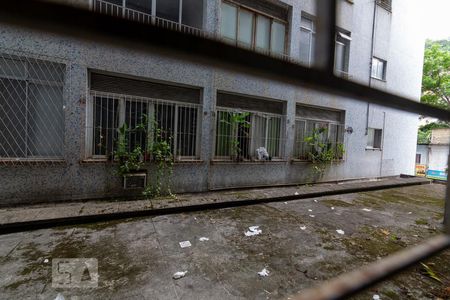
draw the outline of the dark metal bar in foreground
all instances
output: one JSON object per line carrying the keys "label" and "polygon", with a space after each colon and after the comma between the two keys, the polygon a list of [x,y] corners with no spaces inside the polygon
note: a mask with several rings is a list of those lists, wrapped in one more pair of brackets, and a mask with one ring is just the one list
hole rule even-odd
{"label": "dark metal bar in foreground", "polygon": [[399,272],[413,265],[450,247],[450,235],[439,235],[415,247],[398,252],[355,271],[340,276],[314,289],[309,289],[292,298],[298,300],[319,300],[344,299]]}
{"label": "dark metal bar in foreground", "polygon": [[[245,72],[295,85],[306,87],[352,98],[356,100],[373,103],[409,112],[437,118],[443,121],[450,121],[450,111],[444,110],[424,104],[334,76],[327,70],[310,69],[294,63],[230,45],[214,40],[182,33],[147,24],[143,24],[124,19],[98,14],[85,10],[51,3],[26,0],[17,0],[4,2],[0,11],[0,22],[12,24],[24,27],[67,35],[85,40],[108,43],[118,46],[147,51],[177,51],[186,59],[190,59],[221,68],[236,69]],[[328,68],[331,63],[331,59],[327,59]]]}

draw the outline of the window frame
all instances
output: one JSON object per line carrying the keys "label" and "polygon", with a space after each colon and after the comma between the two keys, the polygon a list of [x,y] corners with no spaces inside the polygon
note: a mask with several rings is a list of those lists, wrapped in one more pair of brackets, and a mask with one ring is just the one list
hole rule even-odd
{"label": "window frame", "polygon": [[[384,135],[383,129],[379,128],[375,128],[369,127],[367,130],[366,150],[383,150],[383,133]],[[371,145],[369,145],[369,137],[371,136],[370,131],[373,131],[373,139]],[[375,145],[376,143],[375,144],[378,135],[379,138],[379,145]],[[380,134],[377,135],[377,132],[378,133]],[[377,146],[379,147],[374,147]]]}
{"label": "window frame", "polygon": [[[232,113],[250,113],[250,130],[249,128],[250,135],[248,139],[248,146],[250,155],[250,159],[244,159],[243,162],[261,162],[253,157],[257,156],[253,152],[257,150],[253,148],[253,144],[255,132],[255,127],[252,125],[255,124],[255,117],[257,116],[265,118],[265,127],[264,138],[263,136],[265,142],[264,146],[267,151],[268,149],[269,122],[270,118],[280,118],[280,125],[278,143],[278,151],[279,155],[274,157],[272,156],[272,161],[283,161],[285,157],[283,141],[285,136],[286,128],[286,116],[279,114],[274,114],[253,110],[232,108],[220,106],[217,106],[215,112],[216,118],[214,124],[213,154],[213,161],[232,161],[230,155],[224,156],[220,156],[216,155],[217,151],[216,147],[217,145],[217,134],[218,130],[217,123],[219,116],[219,112]],[[232,134],[233,136],[238,133],[237,132]]]}
{"label": "window frame", "polygon": [[[67,94],[66,85],[69,75],[68,62],[63,60],[52,58],[42,58],[31,54],[21,55],[11,54],[3,51],[0,55],[0,59],[7,59],[23,63],[24,67],[24,72],[23,76],[5,75],[0,75],[0,79],[7,80],[11,80],[25,83],[25,99],[23,99],[25,104],[25,113],[24,118],[25,124],[23,124],[24,132],[24,156],[0,156],[0,161],[8,161],[12,160],[17,161],[60,161],[64,159],[65,151],[64,147],[65,141],[66,124],[65,123],[65,110]],[[28,154],[29,146],[30,132],[28,126],[30,118],[30,109],[29,104],[32,100],[30,98],[30,85],[40,86],[55,87],[61,88],[61,104],[62,124],[58,124],[61,126],[61,151],[60,155],[34,155]],[[30,74],[30,60],[36,62],[47,64],[60,64],[62,69],[62,81],[41,80],[36,78],[32,78]]]}
{"label": "window frame", "polygon": [[[336,31],[335,38],[334,61],[334,71],[340,76],[347,77],[349,76],[350,56],[350,50],[352,38],[351,37],[351,33],[347,31],[337,28]],[[344,46],[343,69],[341,70],[337,68],[337,63],[338,59],[337,54],[337,45],[339,44]]]}
{"label": "window frame", "polygon": [[[314,53],[315,45],[314,40],[315,42],[316,28],[316,19],[312,16],[307,15],[302,13],[301,17],[300,28],[300,32],[306,32],[308,35],[309,42],[308,61],[302,61],[300,56],[300,61],[307,66],[310,67],[314,64]],[[302,18],[311,22],[311,28],[306,27],[302,25]],[[300,39],[300,47],[302,47],[302,39]]]}
{"label": "window frame", "polygon": [[[294,142],[293,157],[294,155],[293,161],[309,162],[312,160],[306,159],[302,159],[297,157],[298,146],[297,135],[298,137],[297,130],[297,122],[304,122],[305,124],[303,131],[303,137],[306,137],[307,130],[307,126],[308,122],[321,123],[327,123],[327,140],[331,139],[330,138],[331,130],[330,131],[331,126],[337,126],[336,138],[337,136],[336,144],[340,142],[340,143],[345,144],[345,140],[344,129],[345,125],[343,122],[339,122],[330,120],[319,119],[298,117],[296,115],[294,125]],[[345,159],[344,155],[340,158],[334,159],[337,161],[342,161]],[[339,129],[342,129],[342,134],[340,135]],[[300,142],[304,144],[304,141]],[[314,128],[316,129],[316,125]]]}
{"label": "window frame", "polygon": [[[268,53],[276,55],[287,56],[288,34],[289,22],[247,6],[230,0],[222,0],[221,3],[221,12],[222,10],[222,3],[236,8],[236,36],[232,39],[223,35],[222,32],[222,14],[220,20],[220,37],[226,41],[234,43],[238,46],[242,46],[259,52]],[[239,34],[239,26],[240,10],[244,10],[252,13],[253,17],[252,39],[251,45],[247,45],[243,43],[238,40]],[[269,45],[268,49],[260,48],[256,46],[257,26],[257,20],[258,16],[262,16],[267,18],[270,20],[269,41]],[[272,38],[273,26],[274,22],[281,23],[284,27],[284,38],[283,53],[276,52],[272,50]]]}
{"label": "window frame", "polygon": [[[386,81],[387,65],[387,61],[374,56],[372,57],[371,66],[371,78],[376,79],[382,81]],[[381,77],[378,76],[378,72],[375,72],[375,75],[374,72],[374,62],[376,62],[376,71],[378,71],[379,66],[381,65],[382,67],[382,72]]]}
{"label": "window frame", "polygon": [[[173,136],[173,149],[172,153],[175,161],[191,161],[200,159],[202,117],[203,106],[199,104],[190,103],[179,101],[153,98],[123,94],[112,93],[90,90],[89,95],[89,104],[87,108],[86,119],[87,128],[86,133],[85,158],[94,160],[107,161],[109,160],[109,155],[96,155],[93,146],[95,135],[95,117],[93,113],[94,112],[95,100],[96,97],[104,97],[118,99],[118,129],[125,123],[126,105],[127,101],[132,102],[139,102],[149,106],[148,107],[150,112],[150,106],[161,105],[169,105],[174,107]],[[197,108],[196,124],[194,150],[195,155],[191,156],[181,156],[177,154],[178,146],[178,135],[181,133],[178,131],[179,113],[179,107]]]}

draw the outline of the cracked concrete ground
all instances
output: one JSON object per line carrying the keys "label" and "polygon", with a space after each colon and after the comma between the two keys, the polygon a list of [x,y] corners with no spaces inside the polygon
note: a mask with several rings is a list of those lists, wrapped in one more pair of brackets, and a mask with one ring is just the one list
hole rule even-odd
{"label": "cracked concrete ground", "polygon": [[[292,201],[126,220],[80,226],[49,229],[0,236],[0,299],[54,299],[59,291],[67,299],[284,299],[303,289],[319,284],[323,281],[406,247],[417,244],[441,231],[445,186],[433,184]],[[433,299],[450,297],[450,252],[448,251],[426,262],[440,277],[442,284],[424,275],[420,265],[355,297],[355,299],[371,299],[375,293],[383,299]],[[80,288],[64,289],[52,287],[52,258],[95,258],[99,261],[99,288]],[[243,234],[252,225],[259,225],[263,233],[248,237]],[[178,271],[189,271],[184,278],[175,281],[171,276]],[[256,274],[264,268],[269,270],[269,277],[261,277]],[[192,247],[180,248],[179,241],[191,241]],[[200,241],[199,237],[208,237],[209,241]],[[337,229],[344,230],[344,235],[337,233]]]}

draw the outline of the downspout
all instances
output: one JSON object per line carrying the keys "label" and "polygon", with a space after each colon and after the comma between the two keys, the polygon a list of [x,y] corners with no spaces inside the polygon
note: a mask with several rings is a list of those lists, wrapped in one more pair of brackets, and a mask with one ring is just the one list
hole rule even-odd
{"label": "downspout", "polygon": [[[375,42],[375,38],[376,18],[377,5],[376,1],[378,0],[374,0],[373,20],[372,25],[371,47],[370,60],[369,64],[370,66],[369,75],[369,79],[368,84],[370,88],[372,84],[371,70],[372,72],[372,60],[374,52]],[[370,104],[368,101],[367,105],[366,114],[366,122],[365,135],[367,136],[368,134],[369,120]]]}
{"label": "downspout", "polygon": [[383,112],[383,123],[382,134],[381,147],[381,151],[380,168],[380,177],[382,177],[383,157],[384,159],[384,144],[385,130],[386,116],[386,112]]}

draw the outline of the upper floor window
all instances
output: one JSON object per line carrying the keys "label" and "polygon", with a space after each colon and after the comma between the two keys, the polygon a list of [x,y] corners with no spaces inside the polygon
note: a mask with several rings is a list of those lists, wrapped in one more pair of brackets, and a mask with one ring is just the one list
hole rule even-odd
{"label": "upper floor window", "polygon": [[301,16],[300,39],[300,61],[306,65],[309,66],[313,65],[314,61],[315,41],[315,22],[311,17]]}
{"label": "upper floor window", "polygon": [[239,45],[262,51],[268,51],[279,54],[285,54],[286,34],[286,23],[285,21],[255,10],[245,8],[230,2],[222,2],[221,19],[221,33],[224,38],[234,41]]}
{"label": "upper floor window", "polygon": [[390,12],[392,11],[392,0],[377,0],[376,4],[379,5],[379,6],[384,8],[385,9]]}
{"label": "upper floor window", "polygon": [[335,51],[335,69],[338,75],[344,76],[348,75],[349,64],[350,44],[351,40],[350,33],[346,33],[342,31],[338,30],[336,34]]}
{"label": "upper floor window", "polygon": [[386,78],[386,61],[375,57],[372,58],[371,73],[371,77],[374,78],[381,80],[385,80]]}
{"label": "upper floor window", "polygon": [[19,56],[0,54],[0,159],[15,159],[19,158],[32,159],[40,159],[61,158],[63,154],[64,136],[64,98],[65,64]]}
{"label": "upper floor window", "polygon": [[203,0],[94,0],[94,9],[98,12],[116,16],[122,17],[140,22],[148,23],[153,22],[152,18],[155,17],[154,21],[162,25],[166,25],[158,22],[158,18],[169,21],[186,25],[197,28],[201,28],[203,21]]}

